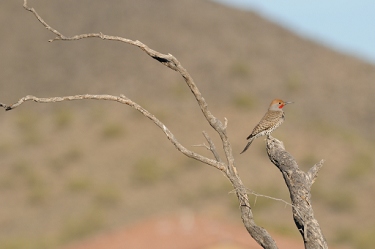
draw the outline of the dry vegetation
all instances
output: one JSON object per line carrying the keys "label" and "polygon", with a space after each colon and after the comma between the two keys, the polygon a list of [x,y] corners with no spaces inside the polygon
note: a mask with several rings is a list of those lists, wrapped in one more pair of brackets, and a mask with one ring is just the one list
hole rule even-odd
{"label": "dry vegetation", "polygon": [[[375,106],[370,103],[375,92],[375,67],[304,40],[253,14],[230,9],[205,1],[143,1],[113,1],[110,6],[102,1],[31,1],[49,23],[69,35],[91,32],[101,32],[140,40],[159,51],[175,55],[191,73],[214,113],[229,120],[228,131],[235,150],[241,151],[249,131],[262,115],[271,99],[278,97],[295,101],[293,108],[286,109],[287,121],[274,135],[283,141],[305,171],[322,157],[327,162],[312,190],[315,213],[330,245],[342,244],[357,248],[368,248],[374,244],[375,228],[372,214],[375,167],[374,120]],[[1,114],[0,164],[2,168],[0,179],[0,248],[51,248],[79,238],[143,218],[187,209],[213,217],[230,219],[239,222],[237,201],[234,195],[228,195],[231,186],[220,173],[182,156],[169,144],[157,128],[135,111],[115,103],[88,101],[44,106],[31,103],[11,112]],[[125,94],[140,103],[160,118],[175,134],[182,143],[194,145],[204,142],[200,131],[209,129],[189,91],[179,76],[150,59],[137,49],[120,44],[91,40],[69,43],[46,43],[51,37],[23,7],[21,2],[3,1],[0,5],[1,31],[0,102],[11,103],[23,95],[56,96],[84,93],[98,93]],[[259,193],[288,200],[287,191],[279,172],[267,159],[264,142],[260,139],[253,144],[248,154],[237,156],[238,169],[246,186]],[[291,217],[291,210],[282,203],[258,197],[253,209],[256,220],[262,226],[288,236],[298,236]],[[198,147],[199,153],[209,153]]]}

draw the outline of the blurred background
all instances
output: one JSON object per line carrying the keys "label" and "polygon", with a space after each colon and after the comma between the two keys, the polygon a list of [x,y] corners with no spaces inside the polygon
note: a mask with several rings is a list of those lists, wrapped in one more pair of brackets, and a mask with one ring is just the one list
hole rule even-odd
{"label": "blurred background", "polygon": [[[372,214],[375,204],[373,196],[375,169],[375,107],[372,103],[375,92],[375,68],[372,54],[322,41],[323,35],[306,34],[289,27],[286,20],[271,15],[266,8],[230,7],[217,2],[197,0],[185,1],[128,1],[62,1],[52,0],[47,3],[40,1],[30,1],[29,6],[34,7],[47,23],[67,36],[85,33],[99,32],[141,41],[159,52],[173,54],[191,74],[206,100],[212,113],[222,120],[226,117],[229,121],[228,130],[240,176],[247,187],[258,193],[289,201],[289,194],[279,171],[268,159],[263,138],[256,140],[246,154],[238,155],[246,143],[245,139],[266,111],[272,99],[277,98],[296,102],[286,108],[286,121],[273,135],[284,142],[285,146],[305,171],[323,158],[325,163],[312,189],[312,198],[315,214],[330,245],[336,248],[370,248],[375,242],[375,219]],[[135,228],[135,224],[147,224],[161,217],[193,222],[192,216],[229,224],[222,227],[242,227],[237,200],[227,179],[217,170],[187,158],[177,151],[154,124],[131,108],[114,102],[76,101],[51,104],[27,103],[10,112],[2,112],[0,127],[0,248],[61,248],[111,232]],[[206,130],[220,150],[220,140],[204,119],[191,93],[181,76],[149,57],[139,49],[122,43],[90,39],[71,42],[48,42],[53,36],[22,5],[22,1],[1,1],[0,6],[1,53],[0,80],[0,102],[10,104],[27,95],[46,97],[81,94],[124,94],[156,115],[185,147],[212,158],[204,148],[192,146],[206,142],[201,131]],[[302,248],[302,240],[293,222],[290,208],[283,203],[260,197],[250,196],[256,222],[277,238],[294,241]],[[359,29],[372,30],[371,22],[364,22]],[[213,248],[209,242],[189,248]],[[319,21],[322,17],[317,14],[309,17]]]}
{"label": "blurred background", "polygon": [[370,0],[362,0],[353,2],[349,0],[332,0],[328,2],[323,0],[319,0],[309,3],[303,2],[296,0],[288,0],[280,2],[253,0],[214,0],[218,2],[241,9],[253,11],[302,36],[326,45],[332,49],[344,53],[353,55],[375,64],[375,33],[371,32],[371,28],[375,23],[375,2]]}

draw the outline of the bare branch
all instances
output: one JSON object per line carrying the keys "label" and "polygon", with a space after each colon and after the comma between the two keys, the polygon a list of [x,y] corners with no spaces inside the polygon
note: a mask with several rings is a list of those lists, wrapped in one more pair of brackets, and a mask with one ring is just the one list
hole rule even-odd
{"label": "bare branch", "polygon": [[318,175],[318,173],[322,166],[323,166],[324,160],[321,160],[320,162],[316,164],[311,168],[310,169],[307,173],[308,176],[310,180],[310,184],[312,185],[315,181]]}
{"label": "bare branch", "polygon": [[135,41],[128,39],[116,36],[111,36],[100,33],[95,33],[83,34],[77,35],[70,37],[65,36],[49,25],[44,21],[40,15],[36,12],[34,8],[28,7],[27,0],[24,0],[24,4],[23,7],[27,10],[34,14],[34,15],[43,26],[48,30],[56,35],[56,37],[48,41],[51,42],[58,40],[69,41],[79,40],[87,38],[99,38],[105,40],[109,40],[122,42],[130,44],[138,47],[147,53],[147,54],[161,63],[174,70],[177,71],[177,65],[174,63],[178,62],[173,55],[169,54],[167,55],[163,54],[151,49],[147,46],[141,42],[137,40]]}
{"label": "bare branch", "polygon": [[34,8],[30,8],[27,4],[27,0],[24,0],[24,8],[29,11],[33,13],[46,29],[55,34],[56,36],[55,38],[48,41],[52,42],[56,40],[70,41],[83,39],[88,38],[99,38],[105,40],[119,41],[133,45],[138,47],[148,54],[150,56],[166,66],[176,71],[178,71],[185,80],[195,97],[203,113],[207,120],[214,129],[218,131],[223,129],[221,122],[215,117],[211,113],[208,109],[208,106],[205,100],[202,96],[199,90],[194,81],[190,75],[187,71],[173,55],[169,54],[163,54],[151,49],[140,41],[135,41],[128,39],[116,36],[111,36],[100,33],[95,33],[76,35],[71,37],[67,37],[62,34],[47,24],[39,15]]}
{"label": "bare branch", "polygon": [[281,172],[284,178],[286,184],[289,190],[293,208],[292,209],[294,221],[304,240],[305,246],[306,249],[329,248],[317,221],[314,216],[313,209],[311,203],[311,194],[310,192],[312,183],[317,176],[317,172],[322,165],[322,161],[313,167],[308,174],[300,170],[294,158],[286,151],[282,143],[278,140],[270,136],[267,138],[267,152],[270,159]]}
{"label": "bare branch", "polygon": [[[177,142],[172,133],[157,119],[151,114],[135,103],[131,101],[124,96],[121,96],[121,101],[116,97],[116,101],[123,102],[136,109],[153,121],[157,125],[160,127],[177,149],[187,156],[215,167],[224,172],[232,184],[237,193],[237,196],[240,203],[242,220],[246,228],[250,234],[262,247],[272,249],[277,248],[276,243],[265,229],[259,227],[255,224],[245,188],[237,173],[232,150],[229,140],[226,133],[227,121],[225,118],[225,125],[219,120],[208,110],[208,106],[206,102],[191,76],[188,72],[175,57],[170,54],[163,54],[153,50],[139,41],[135,41],[115,36],[110,36],[99,33],[83,34],[70,37],[65,36],[47,24],[33,8],[28,7],[27,0],[24,0],[24,8],[32,13],[46,29],[53,33],[56,37],[49,42],[60,40],[67,41],[78,40],[86,38],[99,38],[105,40],[119,41],[136,46],[144,51],[151,57],[169,68],[178,72],[183,78],[193,94],[204,116],[208,122],[219,135],[223,144],[223,148],[226,156],[227,164],[219,161],[217,155],[214,154],[217,161],[212,160],[190,151]],[[35,101],[40,99],[29,96],[13,105],[9,107],[1,105],[7,109],[11,109],[16,107],[29,98]],[[216,151],[214,148],[212,151]]]}
{"label": "bare branch", "polygon": [[[123,42],[138,47],[152,58],[171,69],[178,72],[183,78],[193,94],[204,116],[213,129],[218,133],[221,139],[226,161],[225,163],[221,160],[213,143],[206,133],[203,133],[209,144],[208,149],[213,153],[216,160],[209,159],[187,149],[179,143],[169,129],[159,120],[153,115],[139,105],[123,95],[118,96],[106,95],[81,95],[47,98],[39,98],[29,95],[21,99],[14,104],[9,106],[0,103],[0,106],[7,110],[11,110],[16,108],[25,102],[30,100],[40,103],[47,103],[64,101],[69,100],[81,100],[85,99],[106,100],[114,101],[128,105],[137,110],[152,121],[160,128],[175,147],[181,152],[187,156],[221,170],[231,182],[238,199],[243,223],[249,233],[263,248],[274,249],[278,247],[270,235],[264,228],[257,226],[254,220],[246,189],[238,175],[236,168],[231,145],[227,135],[227,130],[228,120],[224,118],[224,124],[211,113],[206,102],[191,76],[188,72],[174,56],[170,54],[163,54],[151,49],[140,41],[136,41],[116,36],[111,36],[100,33],[95,33],[83,34],[67,37],[47,24],[35,10],[27,6],[27,0],[24,0],[24,8],[33,14],[44,27],[55,35],[54,39],[48,40],[51,42],[59,40],[64,41],[71,41],[89,38],[98,38],[107,40]],[[272,138],[267,139],[267,151],[272,162],[280,169],[289,188],[292,201],[293,216],[297,226],[303,236],[305,241],[305,245],[312,245],[311,240],[316,240],[323,248],[327,248],[325,240],[320,230],[319,225],[313,216],[310,200],[310,188],[312,183],[316,178],[321,165],[316,165],[306,174],[298,169],[298,166],[294,160],[286,151],[279,141]],[[296,178],[304,180],[301,182],[293,182]],[[316,247],[305,247],[308,248],[318,248]]]}
{"label": "bare branch", "polygon": [[33,101],[39,103],[50,103],[66,101],[79,100],[91,99],[92,100],[104,100],[115,101],[132,107],[154,122],[157,126],[163,130],[167,137],[175,146],[178,150],[187,156],[195,159],[218,169],[224,171],[226,167],[223,163],[220,163],[216,161],[205,157],[201,155],[191,151],[187,149],[179,143],[173,134],[162,122],[149,112],[138,104],[128,98],[124,95],[117,96],[109,95],[94,95],[86,94],[84,95],[79,95],[59,97],[41,98],[36,97],[31,95],[26,96],[20,99],[15,103],[9,106],[4,104],[0,104],[0,106],[5,108],[5,110],[12,110],[20,106],[25,102],[29,101]]}
{"label": "bare branch", "polygon": [[290,203],[282,199],[269,196],[257,193],[256,192],[252,190],[248,190],[248,193],[257,197],[261,197],[277,201],[284,203],[287,207],[287,205],[292,207],[294,206]]}
{"label": "bare branch", "polygon": [[224,118],[224,125],[223,129],[226,130],[227,128],[228,122],[227,118]]}
{"label": "bare branch", "polygon": [[[282,199],[269,196],[257,193],[254,191],[250,189],[247,189],[247,193],[256,196],[255,201],[254,205],[255,205],[257,198],[257,197],[261,197],[277,201],[282,202],[287,206],[287,205],[292,207],[294,206],[290,203]],[[233,190],[228,193],[235,193],[235,191]]]}
{"label": "bare branch", "polygon": [[210,150],[210,147],[204,143],[203,144],[191,145],[194,147],[203,147],[208,150]]}
{"label": "bare branch", "polygon": [[204,135],[209,144],[209,145],[208,149],[212,152],[216,160],[216,161],[221,162],[220,156],[219,155],[213,142],[209,136],[207,132],[203,131],[203,135]]}

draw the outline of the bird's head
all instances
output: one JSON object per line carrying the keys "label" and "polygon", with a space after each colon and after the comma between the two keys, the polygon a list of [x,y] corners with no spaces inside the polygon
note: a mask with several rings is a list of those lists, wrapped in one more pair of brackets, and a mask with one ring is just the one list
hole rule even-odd
{"label": "bird's head", "polygon": [[282,109],[285,105],[293,103],[293,102],[288,101],[284,101],[280,99],[274,99],[271,103],[269,109],[269,110],[276,111],[282,110]]}

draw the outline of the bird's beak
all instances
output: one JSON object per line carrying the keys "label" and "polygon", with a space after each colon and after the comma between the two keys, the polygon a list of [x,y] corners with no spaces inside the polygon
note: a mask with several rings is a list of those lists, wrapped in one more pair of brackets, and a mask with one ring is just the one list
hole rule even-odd
{"label": "bird's beak", "polygon": [[283,103],[285,103],[285,105],[294,103],[295,102],[288,101]]}

